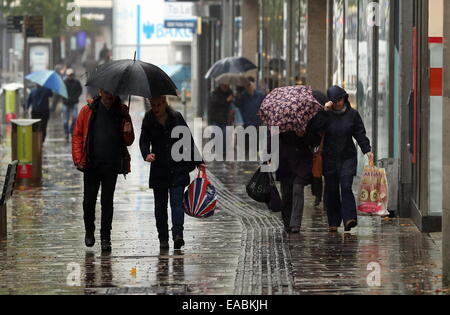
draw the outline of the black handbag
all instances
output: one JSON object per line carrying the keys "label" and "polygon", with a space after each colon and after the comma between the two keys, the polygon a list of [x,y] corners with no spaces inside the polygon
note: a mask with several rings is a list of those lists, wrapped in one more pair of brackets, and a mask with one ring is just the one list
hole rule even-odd
{"label": "black handbag", "polygon": [[273,185],[271,191],[271,197],[269,202],[267,205],[269,210],[270,210],[273,212],[281,212],[282,210],[282,206],[283,206],[281,197],[277,188],[275,185]]}
{"label": "black handbag", "polygon": [[270,202],[272,190],[275,185],[274,179],[272,173],[261,172],[261,168],[259,168],[246,186],[246,190],[249,197],[258,202],[264,203],[268,204]]}

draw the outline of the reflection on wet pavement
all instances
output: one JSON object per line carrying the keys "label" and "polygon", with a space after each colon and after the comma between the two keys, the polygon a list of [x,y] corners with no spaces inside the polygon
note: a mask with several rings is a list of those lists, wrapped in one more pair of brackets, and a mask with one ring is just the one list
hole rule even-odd
{"label": "reflection on wet pavement", "polygon": [[[119,179],[116,192],[111,254],[102,256],[98,242],[93,249],[85,249],[82,213],[82,174],[74,169],[70,153],[71,148],[62,137],[62,124],[54,119],[50,122],[49,140],[44,147],[44,176],[42,188],[17,192],[10,203],[8,211],[8,242],[0,242],[0,294],[344,294],[425,294],[442,293],[440,251],[428,235],[419,233],[409,220],[385,221],[379,218],[361,217],[359,228],[351,234],[328,234],[325,213],[311,207],[312,199],[308,197],[302,233],[298,235],[288,235],[283,232],[279,214],[270,213],[265,206],[249,200],[245,192],[245,185],[257,167],[252,163],[212,163],[210,167],[212,180],[219,190],[220,204],[215,216],[207,220],[186,219],[185,234],[186,248],[182,251],[160,250],[154,221],[152,192],[148,190],[149,166],[142,161],[137,141],[130,149],[132,157],[132,175]],[[381,266],[381,287],[369,287],[367,280],[369,274],[368,265],[374,262]],[[136,105],[133,115],[137,137],[143,114]],[[1,172],[9,158],[5,149]],[[98,205],[97,219],[100,213]]]}

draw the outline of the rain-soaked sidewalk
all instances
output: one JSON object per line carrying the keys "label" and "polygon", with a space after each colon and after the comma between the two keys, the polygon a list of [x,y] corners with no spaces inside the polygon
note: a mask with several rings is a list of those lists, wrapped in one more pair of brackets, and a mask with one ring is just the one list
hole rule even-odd
{"label": "rain-soaked sidewalk", "polygon": [[[61,121],[54,118],[49,125],[49,138],[44,148],[44,179],[42,188],[17,192],[9,204],[8,219],[8,242],[0,242],[0,294],[326,294],[427,294],[446,293],[442,289],[440,248],[429,235],[420,233],[409,220],[385,221],[379,218],[360,217],[360,227],[350,234],[328,234],[324,211],[312,208],[312,198],[307,197],[302,234],[288,236],[283,230],[279,215],[270,213],[264,206],[248,199],[244,186],[257,167],[254,163],[210,163],[210,178],[219,190],[219,206],[215,216],[204,221],[186,217],[185,232],[186,247],[181,252],[167,251],[160,252],[154,220],[152,192],[148,189],[149,165],[143,162],[139,152],[138,139],[144,109],[137,103],[133,113],[137,139],[130,151],[132,155],[132,173],[125,180],[122,176],[117,184],[112,238],[113,252],[108,255],[102,255],[98,244],[92,249],[85,248],[82,214],[82,175],[73,168],[69,145],[64,140]],[[380,267],[380,282],[366,280],[374,267]],[[3,151],[1,173],[10,156]]]}

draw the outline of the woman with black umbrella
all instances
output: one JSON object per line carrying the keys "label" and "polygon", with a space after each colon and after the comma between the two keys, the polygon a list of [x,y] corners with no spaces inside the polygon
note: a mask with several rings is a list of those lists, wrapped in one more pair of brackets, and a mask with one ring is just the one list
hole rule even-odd
{"label": "woman with black umbrella", "polygon": [[357,151],[353,139],[355,139],[360,147],[363,153],[368,155],[369,158],[373,158],[370,142],[366,135],[366,130],[362,119],[359,113],[351,107],[349,100],[349,96],[345,90],[338,86],[332,86],[327,93],[330,100],[325,106],[325,110],[317,115],[310,124],[314,130],[324,132],[323,165],[323,170],[325,178],[325,187],[326,205],[329,223],[329,228],[330,232],[337,232],[343,221],[346,233],[358,225],[357,216],[356,203],[352,189],[353,181],[357,171]]}

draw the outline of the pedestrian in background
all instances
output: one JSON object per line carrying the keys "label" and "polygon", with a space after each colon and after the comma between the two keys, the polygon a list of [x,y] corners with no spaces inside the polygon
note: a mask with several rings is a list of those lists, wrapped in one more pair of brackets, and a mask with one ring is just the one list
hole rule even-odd
{"label": "pedestrian in background", "polygon": [[227,140],[226,133],[226,127],[234,124],[234,110],[233,112],[232,107],[234,100],[234,95],[229,85],[225,84],[220,84],[212,93],[209,102],[208,115],[209,125],[218,127],[222,130],[223,136],[223,152],[225,155],[226,151]]}
{"label": "pedestrian in background", "polygon": [[191,135],[191,161],[175,161],[172,155],[172,146],[182,139],[172,136],[172,131],[176,128],[182,126],[188,128],[188,127],[181,113],[174,111],[168,104],[165,96],[161,96],[150,99],[151,110],[147,112],[143,120],[140,141],[140,148],[143,158],[146,162],[151,163],[151,168],[149,182],[149,187],[153,190],[155,202],[155,215],[159,241],[161,249],[169,249],[168,208],[169,196],[170,200],[172,223],[172,239],[174,243],[174,249],[179,250],[185,245],[184,236],[184,219],[185,215],[183,207],[183,200],[185,188],[190,184],[190,178],[189,173],[197,167],[204,171],[207,166],[201,161],[199,162],[195,161],[195,155],[196,148]]}
{"label": "pedestrian in background", "polygon": [[333,86],[326,92],[330,101],[325,106],[325,110],[317,115],[311,123],[313,130],[324,132],[323,165],[323,170],[325,178],[325,199],[328,217],[330,232],[337,232],[343,221],[346,233],[358,225],[357,216],[356,203],[352,188],[354,178],[357,174],[357,151],[353,139],[357,141],[363,153],[372,156],[370,142],[366,135],[366,130],[362,119],[358,111],[352,108],[349,100],[349,96],[345,90],[338,86]]}
{"label": "pedestrian in background", "polygon": [[312,164],[313,156],[311,148],[319,145],[321,139],[319,135],[309,132],[289,132],[280,134],[280,165],[277,171],[277,178],[281,183],[282,207],[282,217],[284,225],[286,231],[292,233],[299,233],[301,228],[304,205],[304,188],[312,183]]}
{"label": "pedestrian in background", "polygon": [[[64,81],[67,89],[68,94],[68,98],[63,100],[63,118],[64,130],[67,143],[68,143],[70,134],[72,134],[78,114],[78,107],[79,99],[82,94],[83,90],[82,86],[79,80],[76,79],[74,70],[70,68],[66,72],[67,79]],[[68,126],[70,122],[70,127]]]}
{"label": "pedestrian in background", "polygon": [[234,97],[233,92],[228,84],[220,84],[212,93],[210,98],[208,116],[210,125],[217,126],[223,129],[230,124],[231,118],[231,105],[234,101]]}
{"label": "pedestrian in background", "polygon": [[241,94],[236,103],[237,106],[240,110],[243,117],[245,129],[246,127],[253,126],[257,127],[261,125],[261,121],[257,115],[261,107],[264,97],[263,93],[257,89],[256,84],[255,78],[249,76],[247,79],[249,80],[249,84],[246,87],[245,91]]}
{"label": "pedestrian in background", "polygon": [[75,166],[84,173],[84,198],[83,203],[85,230],[86,230],[85,243],[88,248],[95,245],[95,211],[98,192],[101,184],[101,205],[102,209],[101,220],[101,250],[107,252],[111,251],[111,235],[113,216],[114,195],[118,174],[130,174],[130,156],[126,148],[133,144],[135,137],[132,123],[127,106],[122,104],[120,98],[111,94],[101,88],[100,95],[89,101],[87,105],[82,108],[77,119],[72,139],[72,153]]}
{"label": "pedestrian in background", "polygon": [[32,90],[28,98],[26,108],[28,111],[31,106],[31,115],[32,119],[41,119],[40,130],[43,136],[41,141],[45,142],[47,134],[47,127],[50,114],[49,98],[53,96],[53,92],[49,89],[38,85],[37,87]]}

